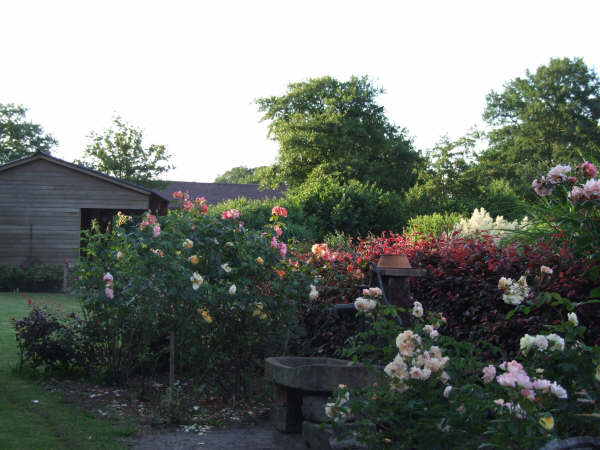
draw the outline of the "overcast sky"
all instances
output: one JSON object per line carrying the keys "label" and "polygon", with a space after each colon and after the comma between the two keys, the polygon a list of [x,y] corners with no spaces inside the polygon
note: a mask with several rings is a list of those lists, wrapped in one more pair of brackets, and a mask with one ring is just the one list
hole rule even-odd
{"label": "overcast sky", "polygon": [[547,63],[551,57],[583,57],[586,63],[597,70],[600,66],[597,22],[600,12],[599,1],[457,1],[309,1],[126,1],[16,1],[0,0],[0,103],[20,103],[29,109],[28,119],[40,124],[60,142],[55,155],[70,161],[81,156],[91,130],[100,132],[108,126],[114,113],[143,130],[146,144],[164,144],[173,155],[176,168],[166,178],[189,181],[210,181],[232,167],[242,165],[250,167],[274,163],[278,144],[267,139],[266,124],[261,122],[254,98],[283,94],[288,83],[328,75],[344,80],[353,75],[368,75],[387,92],[378,98],[393,123],[407,129],[418,149],[429,149],[444,133],[456,138],[480,121],[488,91],[501,89],[505,82]]}

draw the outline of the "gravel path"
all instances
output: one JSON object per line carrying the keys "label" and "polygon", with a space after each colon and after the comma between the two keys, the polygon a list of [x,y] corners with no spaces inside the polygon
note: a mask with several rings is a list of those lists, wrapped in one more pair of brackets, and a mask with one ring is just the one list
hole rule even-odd
{"label": "gravel path", "polygon": [[193,449],[216,450],[269,450],[290,449],[299,444],[299,437],[294,439],[290,436],[284,436],[276,441],[273,435],[273,427],[266,421],[251,425],[236,425],[225,428],[211,430],[201,435],[193,432],[173,432],[147,435],[138,440],[131,448],[138,450],[184,450]]}

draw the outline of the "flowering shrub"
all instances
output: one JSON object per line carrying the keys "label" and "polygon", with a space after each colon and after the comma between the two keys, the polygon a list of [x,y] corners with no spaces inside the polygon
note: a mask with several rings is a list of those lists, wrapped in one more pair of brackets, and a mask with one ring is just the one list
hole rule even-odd
{"label": "flowering shrub", "polygon": [[294,304],[298,298],[308,295],[308,279],[286,260],[286,244],[279,239],[277,229],[285,226],[279,219],[286,214],[283,208],[275,211],[272,222],[263,233],[246,230],[239,212],[233,208],[223,213],[222,217],[208,217],[202,199],[190,200],[185,194],[177,193],[184,207],[159,218],[150,213],[144,214],[136,226],[134,219],[118,215],[111,231],[104,234],[95,229],[86,233],[86,256],[81,263],[79,287],[87,320],[99,322],[106,329],[105,352],[96,363],[96,369],[106,367],[111,377],[124,376],[136,371],[162,369],[167,363],[167,337],[175,338],[178,367],[190,374],[202,375],[205,380],[225,390],[240,389],[240,377],[244,374],[260,371],[265,354],[282,352],[286,334],[295,324]]}
{"label": "flowering shrub", "polygon": [[469,219],[462,219],[455,225],[454,230],[459,232],[463,237],[473,237],[484,233],[488,235],[493,236],[495,240],[499,242],[503,238],[513,235],[514,231],[519,230],[525,230],[529,225],[527,216],[520,222],[517,220],[510,222],[504,220],[503,216],[497,216],[494,220],[484,208],[475,209]]}
{"label": "flowering shrub", "polygon": [[[353,430],[358,430],[361,440],[372,448],[439,448],[439,442],[451,442],[453,448],[474,448],[482,446],[495,446],[503,448],[538,448],[553,438],[597,433],[600,389],[600,348],[582,346],[581,339],[584,329],[574,324],[575,318],[550,327],[551,335],[532,338],[537,349],[520,358],[496,364],[486,361],[472,344],[458,342],[442,334],[448,330],[441,316],[429,314],[428,323],[422,320],[425,315],[416,304],[412,314],[416,319],[414,329],[395,329],[397,335],[390,345],[390,338],[394,328],[377,326],[377,322],[389,322],[390,315],[379,312],[372,330],[357,337],[348,352],[355,360],[367,363],[378,363],[367,350],[369,341],[387,342],[396,354],[383,369],[386,379],[351,394],[343,385],[336,392],[336,401],[328,405],[335,424],[343,420],[357,419]],[[372,366],[376,372],[382,371],[381,366]]]}
{"label": "flowering shrub", "polygon": [[[594,261],[597,266],[600,261],[600,180],[596,179],[597,171],[595,166],[587,160],[573,170],[570,165],[559,165],[550,169],[547,175],[533,181],[532,186],[541,200],[541,207],[533,209],[541,232],[548,232],[548,223],[570,242],[576,254]],[[597,279],[599,272],[597,268],[591,275]]]}

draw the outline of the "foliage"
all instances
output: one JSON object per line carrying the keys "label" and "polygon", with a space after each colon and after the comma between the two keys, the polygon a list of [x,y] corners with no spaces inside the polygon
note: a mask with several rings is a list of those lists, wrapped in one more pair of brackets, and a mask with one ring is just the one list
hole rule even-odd
{"label": "foliage", "polygon": [[351,180],[345,183],[322,172],[321,169],[317,169],[311,175],[306,182],[291,194],[291,198],[297,201],[304,213],[310,227],[314,230],[316,239],[321,239],[325,234],[333,232],[342,232],[354,236],[371,232],[378,233],[384,230],[401,227],[405,220],[401,196],[392,192],[386,192],[376,185],[371,183],[362,183],[356,180]]}
{"label": "foliage", "polygon": [[282,236],[284,240],[310,241],[314,239],[314,233],[306,224],[306,218],[301,208],[295,200],[288,197],[279,199],[275,198],[260,200],[252,200],[241,197],[236,199],[230,199],[210,207],[207,214],[208,216],[219,217],[225,211],[233,209],[240,211],[244,223],[244,227],[250,230],[261,230],[270,219],[272,208],[277,205],[285,206],[289,212],[289,216]]}
{"label": "foliage", "polygon": [[450,234],[453,230],[455,226],[463,217],[461,214],[453,212],[441,214],[439,213],[435,213],[427,215],[419,215],[408,220],[405,232],[404,234],[414,237],[425,237],[430,236],[436,238],[444,234]]}
{"label": "foliage", "polygon": [[18,371],[19,354],[13,326],[9,318],[22,318],[31,312],[32,304],[42,309],[55,308],[59,303],[64,314],[79,310],[77,298],[62,294],[26,294],[0,293],[0,339],[0,414],[2,426],[0,428],[0,447],[5,448],[33,449],[48,448],[108,449],[127,449],[121,439],[126,435],[131,435],[132,429],[131,425],[124,427],[113,420],[97,417],[81,409],[59,392],[40,382],[37,371],[30,370]]}
{"label": "foliage", "polygon": [[480,134],[475,130],[452,142],[446,135],[426,154],[427,165],[420,171],[416,185],[412,187],[407,195],[407,200],[413,207],[417,208],[418,214],[426,214],[434,212],[465,212],[471,209],[473,204],[480,195],[480,184],[476,177],[475,162],[475,147]]}
{"label": "foliage", "polygon": [[50,153],[52,148],[57,145],[57,141],[49,134],[45,134],[41,126],[33,123],[26,120],[26,115],[27,109],[20,105],[0,103],[0,165],[26,156],[37,151],[41,151],[46,153]]}
{"label": "foliage", "polygon": [[248,168],[244,166],[237,166],[216,177],[214,181],[216,183],[241,184],[260,184],[262,179],[262,175],[268,171],[268,166],[263,166],[252,168]]}
{"label": "foliage", "polygon": [[384,190],[405,191],[414,181],[413,169],[420,159],[404,129],[392,125],[384,114],[384,109],[374,101],[383,90],[375,87],[367,77],[352,77],[344,83],[329,76],[290,84],[284,95],[258,99],[259,110],[264,113],[263,120],[269,120],[269,135],[279,143],[279,156],[273,173],[275,185],[283,181],[293,188],[302,184],[317,167],[322,173],[339,178],[342,185],[352,179],[363,183],[375,183]]}
{"label": "foliage", "polygon": [[76,162],[85,166],[118,178],[136,183],[152,185],[152,181],[162,174],[175,167],[169,163],[171,155],[167,153],[165,146],[153,144],[147,147],[143,147],[143,131],[125,122],[120,117],[116,116],[112,118],[113,125],[102,134],[97,133],[92,131],[89,136],[90,142],[86,147],[82,160]]}
{"label": "foliage", "polygon": [[[383,252],[407,254],[413,267],[426,268],[427,277],[411,279],[411,293],[431,310],[443,312],[450,324],[448,335],[462,342],[486,342],[500,348],[504,354],[510,354],[519,344],[515,341],[520,331],[536,334],[544,324],[564,319],[564,314],[535,298],[541,292],[553,292],[575,303],[586,302],[596,283],[586,275],[590,269],[590,261],[572,254],[570,242],[561,236],[550,236],[547,240],[529,244],[518,241],[499,247],[491,236],[482,234],[475,238],[452,236],[414,238],[394,233],[384,233],[379,236],[372,235],[357,239],[355,250],[348,252],[330,252],[326,261],[310,252],[299,256],[318,269],[322,282],[319,286],[319,303],[350,303],[359,294],[357,283],[369,284],[367,261],[375,262]],[[532,302],[528,317],[509,321],[505,317],[512,307],[503,302],[503,291],[497,286],[502,276],[517,279],[523,275],[534,287],[528,300]],[[331,355],[335,353],[335,345],[326,345],[326,336],[338,345],[350,337],[346,333],[353,328],[341,323],[334,323],[321,332],[316,325],[309,328],[322,335],[312,337],[321,351]],[[578,310],[587,329],[585,337],[588,344],[599,344],[600,328],[600,310],[594,304],[580,304]],[[541,277],[540,266],[547,266],[553,270],[553,275]],[[306,318],[310,323],[313,316]]]}
{"label": "foliage", "polygon": [[56,308],[46,305],[34,306],[26,317],[13,323],[16,333],[16,338],[21,356],[21,367],[26,360],[33,367],[43,366],[48,371],[59,369],[66,370],[76,367],[83,368],[87,363],[81,331],[84,323],[73,313],[66,315]]}
{"label": "foliage", "polygon": [[539,173],[545,172],[559,161],[571,163],[581,159],[600,159],[600,80],[594,70],[587,67],[581,58],[567,59],[550,59],[548,65],[539,67],[534,73],[527,71],[524,78],[519,77],[505,84],[502,92],[493,91],[486,97],[487,105],[483,117],[494,129],[488,133],[489,147],[481,156],[480,162],[488,177],[501,177],[510,180],[519,195],[534,198],[529,188],[531,180]]}
{"label": "foliage", "polygon": [[594,279],[598,279],[598,267],[600,267],[600,180],[596,178],[596,167],[591,163],[586,161],[573,170],[571,166],[559,165],[551,169],[546,175],[534,180],[533,186],[538,195],[540,201],[531,208],[535,228],[531,234],[536,237],[549,231],[559,234],[570,244],[576,255],[589,259],[596,267],[594,274],[589,273]]}
{"label": "foliage", "polygon": [[12,291],[16,290],[34,292],[59,292],[63,286],[64,266],[59,265],[39,264],[28,266],[0,266],[0,291]]}
{"label": "foliage", "polygon": [[477,204],[486,209],[492,217],[496,217],[501,216],[509,221],[520,220],[526,215],[527,209],[526,203],[520,198],[512,187],[510,182],[502,178],[497,179],[493,179],[484,186],[478,198]]}
{"label": "foliage", "polygon": [[381,381],[351,392],[342,384],[335,394],[338,407],[327,411],[337,424],[354,416],[356,421],[353,430],[358,430],[360,439],[371,448],[470,448],[492,446],[507,448],[538,448],[548,441],[558,437],[597,434],[599,388],[600,348],[583,346],[580,341],[583,331],[576,317],[546,328],[564,343],[562,348],[549,347],[545,338],[536,338],[534,346],[540,345],[540,350],[524,351],[517,362],[504,360],[501,365],[482,356],[481,348],[443,335],[451,326],[444,326],[444,317],[430,313],[428,320],[422,321],[423,311],[415,302],[412,325],[403,330],[393,320],[396,310],[379,305],[374,310],[360,313],[373,317],[373,327],[355,338],[346,352],[355,360],[369,364],[392,360],[384,368],[385,380],[379,366],[372,366]]}
{"label": "foliage", "polygon": [[175,337],[178,368],[230,393],[239,393],[242,388],[242,374],[255,374],[261,370],[263,358],[268,354],[284,352],[287,330],[294,326],[293,299],[305,296],[308,288],[301,271],[286,261],[286,245],[276,239],[277,229],[286,226],[274,215],[266,234],[244,228],[239,219],[239,211],[231,210],[219,218],[202,215],[206,212],[202,199],[192,202],[184,197],[184,206],[159,219],[147,213],[138,225],[132,225],[124,215],[115,218],[115,227],[106,234],[100,233],[97,228],[85,233],[86,244],[79,287],[87,320],[99,323],[107,330],[102,342],[105,351],[96,364],[96,370],[106,367],[109,376],[123,378],[136,371],[164,369],[167,362],[166,338],[174,332]]}

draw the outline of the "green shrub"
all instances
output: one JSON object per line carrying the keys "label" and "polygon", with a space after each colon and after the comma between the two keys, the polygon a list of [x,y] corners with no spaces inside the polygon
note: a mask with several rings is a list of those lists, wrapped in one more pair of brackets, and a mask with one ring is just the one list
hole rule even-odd
{"label": "green shrub", "polygon": [[223,212],[228,210],[235,209],[239,210],[245,227],[252,230],[261,230],[268,221],[271,216],[272,208],[277,205],[283,206],[288,209],[289,214],[283,236],[284,240],[310,241],[314,239],[314,232],[306,225],[303,211],[296,201],[288,198],[256,200],[250,200],[244,197],[237,197],[239,198],[227,200],[209,208],[207,215],[214,217],[220,217]]}
{"label": "green shrub", "polygon": [[453,212],[440,214],[438,213],[417,216],[410,219],[408,221],[405,234],[419,233],[426,236],[438,237],[444,233],[450,233],[453,231],[454,227],[463,217],[461,214]]}
{"label": "green shrub", "polygon": [[60,265],[38,264],[40,265],[22,266],[7,266],[9,265],[0,266],[0,291],[12,291],[16,290],[32,292],[57,292],[61,291],[63,284],[64,267]]}
{"label": "green shrub", "polygon": [[[160,219],[147,213],[136,228],[126,225],[128,218],[122,215],[115,218],[113,230],[102,234],[97,227],[83,233],[86,244],[80,267],[79,291],[83,299],[82,307],[88,320],[99,324],[107,330],[99,339],[101,352],[93,365],[96,372],[106,371],[106,376],[123,380],[133,373],[150,373],[166,369],[169,361],[169,340],[174,339],[178,373],[182,371],[226,392],[240,392],[242,379],[251,380],[260,375],[265,357],[270,354],[279,354],[285,350],[286,334],[296,321],[294,311],[295,299],[308,295],[311,276],[305,279],[301,271],[289,266],[284,245],[277,236],[278,227],[285,227],[273,212],[269,226],[261,231],[247,229],[241,226],[244,216],[233,210],[225,211],[228,218],[205,216],[199,205],[188,210],[176,209]],[[278,211],[283,217],[289,213]]]}
{"label": "green shrub", "polygon": [[323,174],[313,174],[308,180],[291,194],[291,198],[297,201],[303,211],[310,228],[315,231],[315,239],[320,240],[328,233],[342,232],[352,236],[365,235],[369,232],[379,233],[384,230],[401,229],[405,222],[405,217],[402,199],[399,195],[391,192],[385,192],[373,183],[364,183],[354,180],[343,182]]}
{"label": "green shrub", "polygon": [[69,369],[75,366],[81,367],[85,365],[85,358],[84,345],[81,332],[83,327],[83,322],[73,313],[66,315],[59,310],[46,306],[35,306],[27,316],[18,321],[12,321],[16,332],[16,338],[21,356],[21,365],[26,361],[33,367],[44,366],[45,370],[62,369]]}
{"label": "green shrub", "polygon": [[513,189],[508,181],[504,179],[497,179],[491,181],[484,189],[484,191],[479,199],[479,205],[487,210],[492,217],[503,216],[507,221],[521,220],[526,214],[526,204],[519,197]]}

